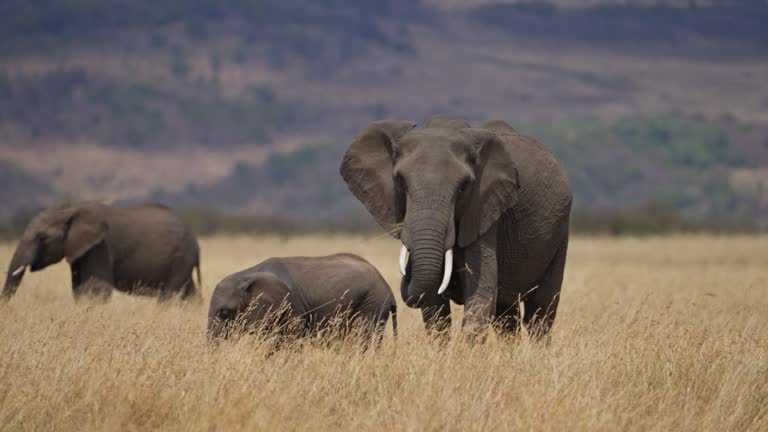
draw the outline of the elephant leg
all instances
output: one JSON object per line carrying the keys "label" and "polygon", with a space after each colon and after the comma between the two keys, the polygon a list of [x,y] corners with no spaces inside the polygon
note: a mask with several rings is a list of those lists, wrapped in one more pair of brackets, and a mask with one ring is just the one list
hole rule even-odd
{"label": "elephant leg", "polygon": [[183,300],[192,300],[196,302],[202,302],[201,288],[197,287],[191,274],[182,285],[180,292],[180,298]]}
{"label": "elephant leg", "polygon": [[111,297],[114,283],[113,272],[113,263],[107,246],[103,242],[90,250],[79,259],[71,263],[72,285],[73,295],[76,300],[80,300],[85,297],[100,302],[106,302]]}
{"label": "elephant leg", "polygon": [[388,320],[391,317],[393,321],[393,336],[396,337],[396,306],[393,304],[389,305],[385,303],[383,305],[377,308],[377,315],[375,318],[375,324],[373,336],[377,346],[381,344]]}
{"label": "elephant leg", "polygon": [[159,297],[160,301],[172,299],[175,295],[179,295],[182,300],[202,300],[200,289],[195,285],[192,270],[181,272],[175,269],[182,268],[188,268],[188,263],[175,261],[172,265],[173,269],[165,284],[159,287]]}
{"label": "elephant leg", "polygon": [[421,308],[422,317],[427,333],[439,335],[443,334],[446,335],[449,333],[451,327],[450,302],[447,298],[437,297],[428,305]]}
{"label": "elephant leg", "polygon": [[361,331],[362,341],[364,347],[368,347],[373,346],[375,347],[380,345],[383,339],[384,325],[380,321],[371,322],[365,323],[365,327],[363,331]]}
{"label": "elephant leg", "polygon": [[567,236],[563,244],[558,250],[537,287],[530,292],[530,294],[525,297],[523,322],[535,337],[541,337],[548,334],[552,326],[555,319],[560,297],[560,293],[564,275],[568,243]]}
{"label": "elephant leg", "polygon": [[496,315],[497,292],[498,286],[498,268],[496,250],[496,228],[493,227],[474,243],[465,248],[465,258],[467,266],[467,271],[463,272],[464,281],[463,286],[463,293],[465,309],[463,326],[471,331],[476,332],[488,326]]}
{"label": "elephant leg", "polygon": [[378,317],[368,317],[363,316],[351,322],[350,328],[355,330],[356,341],[358,341],[365,350],[372,348],[376,348],[382,344],[386,321],[385,317],[383,322],[382,319]]}
{"label": "elephant leg", "polygon": [[497,303],[496,319],[496,327],[501,333],[505,333],[511,335],[516,335],[519,331],[520,327],[519,304],[515,303],[510,305],[501,303]]}

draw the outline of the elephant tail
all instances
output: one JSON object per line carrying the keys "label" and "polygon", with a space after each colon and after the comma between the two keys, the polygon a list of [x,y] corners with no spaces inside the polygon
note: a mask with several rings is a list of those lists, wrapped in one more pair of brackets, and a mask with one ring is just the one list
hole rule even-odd
{"label": "elephant tail", "polygon": [[397,338],[397,308],[396,304],[392,304],[390,308],[390,311],[392,320],[393,336]]}
{"label": "elephant tail", "polygon": [[195,267],[196,273],[197,283],[199,292],[202,293],[203,285],[202,287],[201,267],[198,259],[198,262]]}

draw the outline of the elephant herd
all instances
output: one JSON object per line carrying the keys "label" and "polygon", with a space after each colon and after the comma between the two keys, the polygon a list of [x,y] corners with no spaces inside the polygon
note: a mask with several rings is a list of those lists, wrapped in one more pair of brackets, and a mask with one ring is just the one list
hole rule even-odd
{"label": "elephant herd", "polygon": [[[357,135],[341,161],[340,173],[351,191],[385,230],[402,243],[399,259],[401,300],[409,307],[420,309],[427,332],[444,334],[451,325],[450,301],[464,306],[463,326],[473,333],[492,324],[502,331],[515,333],[523,326],[545,336],[555,320],[567,254],[572,193],[565,170],[547,147],[499,120],[472,127],[464,120],[439,116],[432,118],[421,127],[407,121],[381,121],[370,124]],[[156,205],[119,206],[88,202],[55,206],[42,211],[29,222],[12,257],[0,299],[7,301],[15,292],[26,270],[36,271],[65,259],[71,267],[73,297],[106,301],[114,289],[131,294],[153,295],[162,298],[200,299],[200,250],[193,232],[165,206]],[[395,335],[397,330],[396,305],[392,291],[375,267],[357,255],[341,253],[327,257],[275,257],[219,281],[211,298],[208,316],[208,335],[215,340],[228,335],[237,324],[251,332],[294,330],[302,336],[325,328],[339,316],[348,324],[362,324],[365,338],[380,336],[390,315]]]}

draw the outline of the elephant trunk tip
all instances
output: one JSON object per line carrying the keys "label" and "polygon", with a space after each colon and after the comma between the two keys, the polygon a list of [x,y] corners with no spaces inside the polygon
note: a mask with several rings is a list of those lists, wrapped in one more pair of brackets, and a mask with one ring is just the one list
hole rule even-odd
{"label": "elephant trunk tip", "polygon": [[18,281],[14,282],[8,281],[4,286],[0,295],[0,303],[7,303],[10,299],[15,293],[19,283]]}
{"label": "elephant trunk tip", "polygon": [[438,267],[435,272],[431,271],[425,275],[423,271],[417,271],[411,272],[411,264],[406,257],[407,271],[403,271],[403,276],[401,290],[404,302],[410,307],[417,307],[422,298],[427,297],[443,295],[449,286],[453,271],[453,249],[448,249],[445,253],[442,260],[442,273]]}
{"label": "elephant trunk tip", "polygon": [[0,294],[0,302],[7,302],[15,293],[17,289],[21,282],[21,280],[27,266],[21,267],[14,271],[8,272],[6,280],[1,293]]}

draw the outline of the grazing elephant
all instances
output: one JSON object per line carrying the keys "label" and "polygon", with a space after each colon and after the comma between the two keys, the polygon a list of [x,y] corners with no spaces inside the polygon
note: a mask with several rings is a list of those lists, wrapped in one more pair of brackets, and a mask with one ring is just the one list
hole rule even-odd
{"label": "grazing elephant", "polygon": [[112,288],[128,293],[156,295],[163,299],[179,293],[183,299],[192,296],[199,298],[200,294],[193,281],[192,270],[197,267],[198,284],[200,284],[199,249],[195,236],[182,221],[167,208],[159,205],[115,206],[92,202],[60,205],[49,208],[36,215],[28,224],[13,256],[1,297],[6,300],[14,294],[26,270],[37,271],[66,258],[71,270],[73,294],[76,300],[85,295],[95,299],[106,300],[111,296]]}
{"label": "grazing elephant", "polygon": [[265,331],[290,328],[290,333],[296,336],[305,336],[326,328],[332,323],[334,318],[350,318],[353,325],[362,325],[364,339],[368,340],[375,335],[380,339],[388,317],[392,315],[393,334],[397,335],[396,306],[393,293],[378,271],[363,258],[352,254],[338,254],[324,257],[297,257],[271,258],[253,267],[228,276],[217,285],[212,295],[208,317],[208,332],[212,342],[227,336],[228,329],[236,323],[253,330]]}
{"label": "grazing elephant", "polygon": [[566,260],[572,192],[565,171],[547,147],[515,130],[504,122],[494,121],[475,128],[459,118],[433,117],[422,129],[407,121],[380,121],[365,127],[348,149],[339,168],[351,191],[364,205],[382,227],[402,242],[400,261],[402,298],[408,306],[420,308],[427,331],[441,332],[450,326],[450,300],[465,306],[464,325],[476,330],[493,321],[510,331],[518,331],[521,317],[525,325],[537,323],[538,334],[547,334],[555,318]]}

